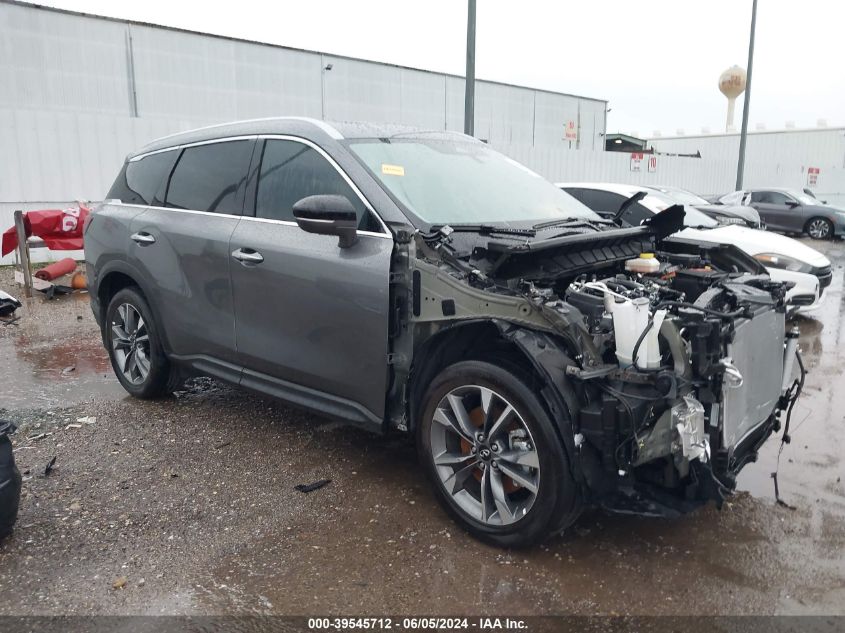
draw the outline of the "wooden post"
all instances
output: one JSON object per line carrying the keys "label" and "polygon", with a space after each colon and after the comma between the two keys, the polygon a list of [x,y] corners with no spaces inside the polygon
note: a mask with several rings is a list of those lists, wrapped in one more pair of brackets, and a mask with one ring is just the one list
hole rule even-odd
{"label": "wooden post", "polygon": [[14,221],[17,235],[19,260],[21,265],[24,282],[24,293],[26,297],[31,298],[33,285],[32,280],[32,273],[30,263],[28,243],[24,226],[23,211],[19,210],[14,210]]}

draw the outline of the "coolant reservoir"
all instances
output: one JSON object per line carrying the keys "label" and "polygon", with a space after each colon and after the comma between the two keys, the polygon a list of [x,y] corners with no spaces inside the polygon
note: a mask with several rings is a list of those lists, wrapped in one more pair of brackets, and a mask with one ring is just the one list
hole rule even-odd
{"label": "coolant reservoir", "polygon": [[[650,311],[650,304],[648,298],[640,298],[620,300],[609,294],[605,294],[605,308],[612,315],[617,359],[623,367],[632,365],[634,348],[639,337],[648,326]],[[657,310],[653,317],[653,324],[644,338],[637,352],[637,367],[651,369],[659,367],[661,359],[659,347],[658,334],[666,314],[666,310]]]}
{"label": "coolant reservoir", "polygon": [[660,263],[655,257],[653,253],[642,253],[638,258],[627,260],[625,263],[625,269],[630,272],[645,274],[650,274],[658,272],[660,268]]}

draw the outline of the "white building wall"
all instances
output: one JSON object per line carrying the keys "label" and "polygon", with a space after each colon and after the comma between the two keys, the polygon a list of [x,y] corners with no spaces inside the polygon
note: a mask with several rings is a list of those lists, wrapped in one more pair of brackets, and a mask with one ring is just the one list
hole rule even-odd
{"label": "white building wall", "polygon": [[[769,131],[754,131],[748,133],[746,151],[746,164],[757,162],[771,162],[774,157],[788,164],[799,164],[821,168],[828,167],[845,168],[845,128],[815,128],[813,129]],[[737,159],[739,147],[739,134],[721,134],[715,135],[672,137],[657,137],[648,139],[649,146],[659,152],[680,153],[694,153],[699,150],[703,158],[716,159]]]}

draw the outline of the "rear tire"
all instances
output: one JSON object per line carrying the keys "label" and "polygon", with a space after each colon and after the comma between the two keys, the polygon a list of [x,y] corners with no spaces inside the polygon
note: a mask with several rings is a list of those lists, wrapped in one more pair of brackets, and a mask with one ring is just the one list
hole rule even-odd
{"label": "rear tire", "polygon": [[561,440],[543,404],[527,385],[514,374],[499,366],[480,361],[463,361],[447,367],[433,380],[421,402],[421,414],[417,430],[418,453],[439,501],[452,518],[477,538],[502,547],[523,547],[535,544],[563,528],[576,517],[579,496]]}
{"label": "rear tire", "polygon": [[817,217],[809,220],[805,226],[806,233],[813,239],[822,240],[830,239],[833,235],[833,226],[831,222],[824,218]]}
{"label": "rear tire", "polygon": [[104,338],[114,372],[124,389],[133,396],[142,399],[152,399],[168,394],[174,389],[175,372],[163,351],[159,328],[146,300],[137,287],[130,287],[119,290],[108,303],[104,325]]}

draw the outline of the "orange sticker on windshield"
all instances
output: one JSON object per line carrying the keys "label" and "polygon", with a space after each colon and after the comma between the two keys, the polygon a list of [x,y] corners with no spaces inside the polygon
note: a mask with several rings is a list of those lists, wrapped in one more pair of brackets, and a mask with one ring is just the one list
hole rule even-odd
{"label": "orange sticker on windshield", "polygon": [[381,167],[382,173],[387,175],[404,176],[405,172],[404,167],[396,165],[386,164],[382,164]]}

